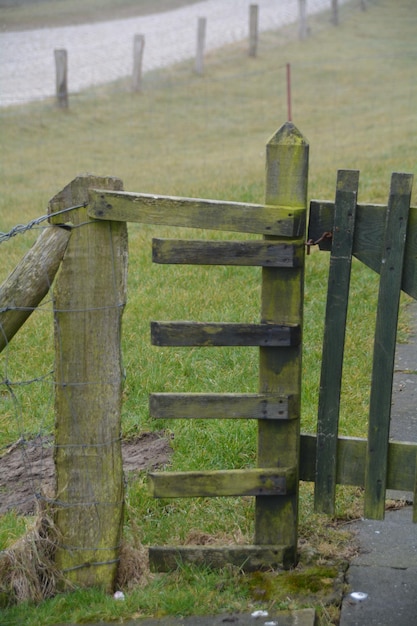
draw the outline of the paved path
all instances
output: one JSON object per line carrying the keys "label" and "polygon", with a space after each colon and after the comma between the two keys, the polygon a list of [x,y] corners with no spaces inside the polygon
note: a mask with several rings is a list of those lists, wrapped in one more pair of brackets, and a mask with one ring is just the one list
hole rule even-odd
{"label": "paved path", "polygon": [[[145,34],[145,49],[143,63],[144,72],[195,56],[197,24],[198,17],[207,17],[206,51],[212,50],[227,44],[244,39],[248,36],[249,0],[207,0],[168,12],[133,18],[73,26],[16,32],[0,33],[0,106],[7,106],[49,97],[55,95],[55,82],[54,49],[65,48],[68,52],[69,65],[68,80],[69,90],[73,93],[93,85],[106,83],[131,74],[133,62],[133,38],[135,34]],[[259,32],[275,29],[298,20],[298,0],[253,0],[259,7]],[[330,0],[308,0],[308,11],[310,15],[329,8]]]}

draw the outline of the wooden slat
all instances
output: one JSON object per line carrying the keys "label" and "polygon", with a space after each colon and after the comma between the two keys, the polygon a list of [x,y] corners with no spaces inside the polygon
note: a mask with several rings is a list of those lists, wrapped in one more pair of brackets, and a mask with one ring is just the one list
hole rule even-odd
{"label": "wooden slat", "polygon": [[161,419],[184,418],[214,419],[218,418],[235,419],[273,419],[286,420],[294,417],[299,409],[299,398],[293,397],[284,397],[272,394],[184,394],[159,393],[150,395],[150,417]]}
{"label": "wooden slat", "polygon": [[[383,239],[387,205],[381,205],[357,204],[355,233],[353,247],[353,255],[376,272],[380,272],[381,262],[381,243]],[[402,281],[402,290],[417,300],[417,207],[410,207],[405,248]],[[308,238],[317,241],[324,233],[332,230],[334,215],[334,202],[312,200],[310,204],[309,231]],[[331,240],[326,238],[319,244],[320,250],[331,250]]]}
{"label": "wooden slat", "polygon": [[95,190],[90,192],[90,203],[87,214],[97,219],[146,223],[173,226],[253,233],[268,234],[285,237],[296,237],[301,235],[305,228],[305,212],[299,208],[293,208],[211,200],[122,192],[109,192],[105,190]]}
{"label": "wooden slat", "polygon": [[[388,456],[387,489],[413,492],[415,483],[415,476],[417,469],[417,443],[390,441],[388,448]],[[365,483],[365,471],[367,440],[359,438],[339,437],[337,447],[337,463],[336,480],[337,484],[364,487]],[[314,482],[315,478],[316,454],[316,436],[303,434],[301,438],[300,465],[300,479],[309,482]]]}
{"label": "wooden slat", "polygon": [[221,569],[231,564],[246,572],[250,572],[268,569],[290,568],[292,564],[292,547],[272,545],[235,545],[213,546],[188,545],[175,547],[167,546],[149,546],[149,559],[151,570],[155,572],[163,572],[176,570],[184,563],[199,565],[216,569]]}
{"label": "wooden slat", "polygon": [[280,242],[256,241],[227,241],[193,240],[152,239],[153,262],[158,263],[183,264],[210,265],[255,266],[284,267],[290,268],[298,267],[300,263],[300,246]]}
{"label": "wooden slat", "polygon": [[278,496],[294,493],[296,485],[296,473],[295,468],[254,468],[256,469],[236,470],[202,471],[198,472],[178,472],[148,473],[151,496],[156,498],[245,496]]}
{"label": "wooden slat", "polygon": [[403,266],[404,250],[413,179],[412,175],[395,173],[392,175],[387,214],[381,265],[374,347],[372,380],[368,429],[367,463],[365,485],[365,517],[376,519],[384,519],[384,511],[391,402],[399,303]]}
{"label": "wooden slat", "polygon": [[299,345],[300,339],[300,328],[296,326],[286,326],[274,324],[250,324],[228,323],[180,322],[162,322],[152,321],[151,326],[152,345],[165,346],[256,346],[285,347]]}
{"label": "wooden slat", "polygon": [[315,510],[330,514],[334,513],[335,504],[337,443],[345,334],[351,269],[353,237],[355,226],[356,203],[359,181],[359,171],[340,170],[337,179],[333,233],[333,243],[330,261],[322,358],[318,413],[317,442],[318,449],[316,471],[315,496]]}

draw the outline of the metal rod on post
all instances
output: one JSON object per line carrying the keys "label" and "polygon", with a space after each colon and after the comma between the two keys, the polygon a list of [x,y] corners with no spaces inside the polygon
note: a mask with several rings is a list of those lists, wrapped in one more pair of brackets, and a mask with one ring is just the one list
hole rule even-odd
{"label": "metal rod on post", "polygon": [[[260,348],[260,393],[277,393],[294,396],[297,400],[296,417],[288,421],[260,420],[258,426],[258,466],[267,468],[274,467],[294,467],[297,477],[295,491],[285,496],[275,497],[258,496],[256,500],[255,519],[255,544],[279,544],[287,547],[288,566],[294,565],[297,559],[298,487],[300,428],[301,365],[302,342],[296,346],[284,348]],[[309,146],[305,138],[291,122],[286,122],[268,142],[266,149],[266,204],[288,207],[288,212],[301,208],[305,216],[307,203],[308,161]],[[302,327],[304,280],[304,226],[291,243],[299,247],[301,256],[300,266],[291,270],[279,268],[262,268],[262,323],[293,324]],[[277,239],[266,235],[267,240]]]}

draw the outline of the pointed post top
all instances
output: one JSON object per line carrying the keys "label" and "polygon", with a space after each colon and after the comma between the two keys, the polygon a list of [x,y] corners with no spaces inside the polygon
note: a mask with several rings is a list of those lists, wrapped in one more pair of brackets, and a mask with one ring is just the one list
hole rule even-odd
{"label": "pointed post top", "polygon": [[304,146],[308,146],[308,140],[291,121],[287,121],[278,129],[270,139],[267,145],[274,145],[278,144],[283,145]]}
{"label": "pointed post top", "polygon": [[267,143],[266,150],[266,204],[283,206],[294,208],[306,208],[307,204],[308,164],[309,145],[307,140],[292,122],[288,121],[280,127]]}

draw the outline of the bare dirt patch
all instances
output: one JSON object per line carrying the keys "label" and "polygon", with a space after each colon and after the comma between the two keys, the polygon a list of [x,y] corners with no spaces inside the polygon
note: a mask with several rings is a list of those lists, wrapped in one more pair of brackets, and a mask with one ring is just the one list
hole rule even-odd
{"label": "bare dirt patch", "polygon": [[[27,515],[35,512],[37,498],[44,493],[49,494],[53,493],[55,481],[55,471],[53,459],[53,439],[49,437],[39,437],[29,441],[20,440],[11,446],[0,459],[0,515],[13,509],[20,514]],[[163,432],[148,432],[122,442],[123,465],[125,472],[141,471],[163,466],[169,463],[172,452],[170,442]]]}

